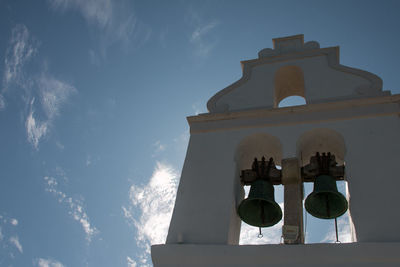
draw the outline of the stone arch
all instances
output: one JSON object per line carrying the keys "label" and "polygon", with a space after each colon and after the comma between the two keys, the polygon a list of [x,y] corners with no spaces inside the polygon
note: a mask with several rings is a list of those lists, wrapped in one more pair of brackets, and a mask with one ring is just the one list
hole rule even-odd
{"label": "stone arch", "polygon": [[305,92],[304,77],[302,69],[300,67],[292,65],[288,65],[290,66],[285,66],[281,67],[275,72],[274,81],[274,89],[275,87],[274,96],[274,108],[278,107],[280,101],[287,97],[292,96],[300,96],[305,98]]}
{"label": "stone arch", "polygon": [[346,150],[345,141],[342,135],[336,131],[331,129],[325,128],[318,128],[306,132],[301,135],[297,142],[297,156],[301,161],[301,165],[303,166],[309,163],[310,158],[317,152],[323,153],[324,152],[331,152],[335,157],[338,164],[343,164],[345,158]]}
{"label": "stone arch", "polygon": [[282,145],[279,139],[276,137],[266,133],[257,133],[246,137],[238,144],[235,155],[235,159],[237,166],[239,170],[244,169],[250,169],[255,157],[261,159],[262,156],[265,156],[267,160],[271,157],[273,157],[275,164],[280,165],[282,158]]}
{"label": "stone arch", "polygon": [[[236,209],[239,204],[245,197],[245,188],[241,185],[239,177],[242,169],[250,169],[255,157],[256,157],[260,160],[264,155],[267,160],[271,157],[273,158],[276,165],[281,165],[282,156],[283,154],[281,141],[276,137],[267,133],[255,133],[242,139],[237,146],[235,154],[235,158],[237,170],[236,180],[237,189],[236,187],[237,196],[235,206],[235,212],[236,214]],[[232,219],[232,222],[239,224],[235,229],[234,238],[238,241],[245,242],[239,244],[263,244],[270,243],[277,244],[280,240],[280,236],[274,239],[267,238],[262,240],[257,239],[255,234],[253,238],[245,238],[249,236],[249,232],[246,233],[246,227],[249,231],[249,225],[242,227],[242,222],[237,215],[236,221]],[[280,231],[282,221],[273,227],[272,231],[275,233]],[[280,193],[283,200],[283,190],[278,191],[280,192],[275,191],[275,196]],[[254,233],[258,233],[258,229],[251,226],[250,227],[254,229]],[[269,229],[263,231],[271,231],[271,227]],[[241,239],[243,235],[246,240]]]}
{"label": "stone arch", "polygon": [[[329,152],[335,156],[336,162],[340,165],[345,164],[346,148],[345,140],[341,134],[333,129],[325,128],[316,128],[303,133],[297,141],[297,156],[300,160],[302,167],[309,163],[311,157],[316,154],[316,152],[325,153]],[[355,229],[351,215],[351,202],[347,179],[344,181],[337,181],[338,190],[346,197],[349,204],[348,211],[338,220],[339,234],[340,241],[347,243],[356,241],[355,234]],[[308,223],[310,227],[323,228],[328,229],[332,223],[327,220],[319,220],[309,215]],[[304,183],[304,200],[313,189],[313,183]],[[326,242],[330,240],[326,235],[326,240],[321,242]]]}

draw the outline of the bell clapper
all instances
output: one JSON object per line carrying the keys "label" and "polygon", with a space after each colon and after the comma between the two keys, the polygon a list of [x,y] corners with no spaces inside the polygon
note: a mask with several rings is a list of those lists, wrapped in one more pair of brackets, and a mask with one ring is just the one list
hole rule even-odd
{"label": "bell clapper", "polygon": [[259,231],[258,238],[262,238],[263,236],[262,232],[261,231],[261,227],[259,227]]}
{"label": "bell clapper", "polygon": [[335,224],[336,238],[336,242],[334,243],[341,243],[338,238],[338,231],[337,222],[337,218],[333,219],[335,220]]}

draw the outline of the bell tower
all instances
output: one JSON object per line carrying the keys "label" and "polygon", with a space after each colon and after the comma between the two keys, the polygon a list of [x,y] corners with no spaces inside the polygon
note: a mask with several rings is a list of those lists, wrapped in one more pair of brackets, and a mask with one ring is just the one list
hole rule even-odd
{"label": "bell tower", "polygon": [[[339,47],[321,48],[316,40],[304,43],[303,34],[273,39],[273,47],[261,50],[256,59],[241,62],[243,73],[242,78],[215,94],[207,103],[208,113],[187,117],[190,128],[190,138],[166,243],[162,245],[153,245],[151,250],[154,266],[335,266],[400,266],[400,214],[398,210],[400,181],[400,96],[382,90],[382,80],[372,73],[341,65],[339,61]],[[339,244],[330,243],[304,244],[303,209],[319,219],[331,219],[341,216],[347,209],[350,215],[353,243]],[[267,227],[283,218],[284,243],[273,245],[239,245],[241,220],[247,221],[257,227]],[[292,95],[302,96],[307,101],[305,105],[279,108],[279,102]],[[284,188],[284,202],[283,213],[273,197],[273,184],[282,184]],[[349,194],[346,198],[335,190],[337,180],[347,180]],[[314,183],[314,192],[307,196],[303,196],[303,184],[307,182]],[[249,197],[244,200],[244,184],[251,185]]]}

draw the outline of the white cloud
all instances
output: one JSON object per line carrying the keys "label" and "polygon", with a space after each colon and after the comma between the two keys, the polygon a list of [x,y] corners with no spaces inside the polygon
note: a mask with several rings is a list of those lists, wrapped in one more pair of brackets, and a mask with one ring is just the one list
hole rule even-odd
{"label": "white cloud", "polygon": [[48,130],[48,121],[42,122],[36,120],[34,116],[33,104],[35,99],[33,98],[31,102],[31,104],[30,111],[25,123],[25,126],[27,134],[27,139],[37,150],[40,139],[45,136]]}
{"label": "white cloud", "polygon": [[[23,247],[19,239],[18,232],[18,219],[10,217],[6,215],[0,215],[0,248],[1,246],[0,253],[0,265],[8,261],[12,261],[16,258],[21,254],[23,254]],[[16,250],[19,252],[18,254]]]}
{"label": "white cloud", "polygon": [[241,228],[239,244],[241,245],[258,244],[278,244],[281,242],[283,219],[278,223],[271,227],[266,228],[262,228],[262,237],[260,238],[258,237],[259,233],[259,228],[251,226],[243,222],[242,221]]}
{"label": "white cloud", "polygon": [[0,111],[4,109],[5,109],[6,105],[5,100],[3,96],[3,95],[0,94]]}
{"label": "white cloud", "polygon": [[75,88],[67,83],[57,79],[44,71],[38,79],[38,85],[40,92],[41,97],[40,99],[44,110],[45,110],[48,120],[52,120],[55,116],[59,114],[59,110],[61,105],[66,102],[66,101],[71,94],[77,91]]}
{"label": "white cloud", "polygon": [[25,83],[23,77],[23,66],[35,55],[37,50],[36,46],[33,41],[26,26],[21,24],[18,24],[13,28],[11,37],[8,48],[7,47],[5,58],[5,66],[3,76],[3,92],[6,91],[11,83],[15,83],[21,86]]}
{"label": "white cloud", "polygon": [[64,267],[64,265],[60,262],[56,260],[52,259],[50,259],[38,258],[36,261],[38,267]]}
{"label": "white cloud", "polygon": [[216,21],[212,21],[208,23],[207,24],[198,26],[192,33],[190,40],[192,42],[198,42],[202,41],[202,40],[206,34],[216,27],[218,23]]}
{"label": "white cloud", "polygon": [[[241,228],[239,244],[241,245],[258,244],[278,244],[281,242],[283,219],[278,223],[271,227],[266,228],[262,228],[262,237],[260,238],[258,237],[259,233],[259,228],[249,225],[243,222],[241,224]],[[245,199],[249,195],[250,186],[245,186]],[[284,212],[283,203],[278,204]]]}
{"label": "white cloud", "polygon": [[[178,172],[172,167],[164,163],[157,162],[155,168],[148,184],[142,186],[132,185],[130,189],[129,197],[131,202],[128,207],[122,207],[125,217],[130,223],[134,225],[137,231],[136,239],[137,245],[145,249],[145,254],[139,255],[141,263],[140,266],[146,266],[149,264],[147,259],[150,252],[150,245],[165,243],[169,225],[174,205],[178,183]],[[133,216],[135,208],[140,210],[140,216]]]}
{"label": "white cloud", "polygon": [[89,154],[86,158],[86,166],[87,166],[91,165],[92,161],[91,157]]}
{"label": "white cloud", "polygon": [[[105,56],[105,50],[110,46],[116,42],[123,44],[127,48],[132,46],[134,42],[138,45],[142,45],[150,38],[151,32],[150,27],[141,22],[136,15],[132,12],[132,7],[130,1],[94,0],[80,1],[82,0],[48,0],[51,7],[55,10],[63,11],[70,10],[77,10],[87,22],[88,24],[96,26],[100,31],[100,53]],[[91,62],[98,64],[97,54],[93,50],[89,50]]]}
{"label": "white cloud", "polygon": [[130,267],[136,267],[137,265],[136,261],[135,261],[131,258],[128,256],[127,257],[127,266]]}
{"label": "white cloud", "polygon": [[[4,72],[3,75],[3,92],[0,96],[0,110],[5,108],[6,104],[4,94],[12,83],[25,90],[22,97],[27,105],[29,105],[27,117],[26,116],[25,125],[28,140],[37,150],[40,140],[47,134],[54,119],[59,113],[61,107],[67,100],[70,95],[77,91],[73,86],[61,80],[57,79],[48,72],[46,68],[36,73],[28,74],[23,71],[25,65],[36,55],[38,51],[36,42],[30,34],[26,25],[19,24],[13,28],[12,33],[8,47],[6,51]],[[34,112],[39,109],[45,112],[45,116],[38,116],[39,113]],[[35,102],[35,95],[39,96],[39,101]]]}
{"label": "white cloud", "polygon": [[158,154],[164,151],[165,151],[166,147],[166,145],[162,144],[160,140],[157,140],[154,144],[153,142],[153,146],[155,149],[153,154],[152,157],[154,157]]}
{"label": "white cloud", "polygon": [[37,149],[40,141],[49,131],[49,129],[52,124],[55,117],[59,115],[60,107],[67,101],[69,96],[77,91],[75,87],[63,81],[57,79],[45,71],[44,70],[36,80],[40,95],[40,106],[47,115],[40,120],[34,117],[34,111],[35,97],[30,102],[30,111],[25,123],[28,141]]}
{"label": "white cloud", "polygon": [[20,244],[18,236],[14,236],[10,237],[9,241],[16,247],[21,254],[23,253],[23,249],[21,244]]}
{"label": "white cloud", "polygon": [[199,103],[201,102],[197,102],[193,104],[192,103],[192,108],[195,113],[195,115],[197,115],[201,113],[205,113],[207,112],[206,107],[205,105],[201,104]]}
{"label": "white cloud", "polygon": [[57,141],[56,142],[56,146],[61,150],[63,150],[65,147],[61,142]]}
{"label": "white cloud", "polygon": [[[352,242],[352,236],[351,229],[349,221],[348,213],[337,219],[338,231],[338,238],[341,243],[348,243]],[[326,235],[321,242],[322,243],[332,243],[336,242],[336,231],[334,226],[332,225]]]}
{"label": "white cloud", "polygon": [[216,27],[219,23],[217,20],[207,21],[205,22],[198,13],[190,9],[187,15],[190,24],[194,25],[194,29],[191,33],[189,38],[189,42],[193,45],[195,55],[199,57],[204,57],[208,56],[212,49],[216,46],[217,42],[217,36],[211,34]]}
{"label": "white cloud", "polygon": [[18,220],[14,218],[12,218],[11,217],[10,222],[13,226],[17,226],[18,224]]}
{"label": "white cloud", "polygon": [[99,66],[100,64],[100,59],[98,55],[93,49],[89,49],[89,59],[91,63],[92,64],[96,66]]}
{"label": "white cloud", "polygon": [[67,205],[69,210],[68,212],[74,220],[78,222],[81,226],[85,233],[86,240],[90,243],[93,236],[99,232],[92,224],[91,226],[90,220],[84,208],[81,200],[75,199],[71,197],[67,196],[67,194],[57,189],[58,185],[57,180],[53,177],[45,176],[44,178],[46,187],[45,190],[53,194],[57,199],[59,203],[63,203]]}
{"label": "white cloud", "polygon": [[87,21],[89,23],[97,24],[101,27],[105,27],[107,24],[111,23],[113,16],[113,9],[112,0],[87,0],[83,1],[79,0],[47,0],[54,9],[60,9],[63,11],[67,9],[74,9],[78,10],[81,14]]}

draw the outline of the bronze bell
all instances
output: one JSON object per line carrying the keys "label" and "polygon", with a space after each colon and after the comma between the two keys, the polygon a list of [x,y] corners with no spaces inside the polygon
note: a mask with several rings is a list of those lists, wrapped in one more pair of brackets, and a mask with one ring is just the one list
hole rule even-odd
{"label": "bronze bell", "polygon": [[282,219],[282,211],[279,205],[274,201],[274,188],[269,178],[269,172],[273,164],[273,160],[271,157],[267,167],[264,156],[259,166],[258,162],[255,158],[252,168],[257,177],[252,183],[248,197],[241,202],[238,207],[238,216],[247,224],[258,227],[269,227],[274,225]]}
{"label": "bronze bell", "polygon": [[248,198],[244,199],[240,204],[238,208],[238,213],[240,218],[246,223],[253,226],[260,227],[269,227],[274,225],[279,222],[282,218],[282,212],[280,206],[275,202],[274,197],[274,188],[272,184],[268,181],[259,179],[253,182],[251,186]]}
{"label": "bronze bell", "polygon": [[317,152],[315,158],[318,164],[318,169],[316,177],[314,181],[314,188],[312,193],[308,195],[305,201],[305,210],[315,217],[323,219],[334,219],[344,214],[348,208],[348,203],[345,197],[338,191],[335,178],[329,173],[331,173],[330,169],[337,164],[333,156],[329,152],[326,156],[325,152],[321,155]]}
{"label": "bronze bell", "polygon": [[337,189],[336,180],[332,176],[328,175],[320,175],[315,179],[313,192],[306,198],[305,203],[305,207],[308,212],[315,217],[323,219],[331,219],[336,218],[342,215],[346,212],[348,208],[348,204],[346,199]]}

